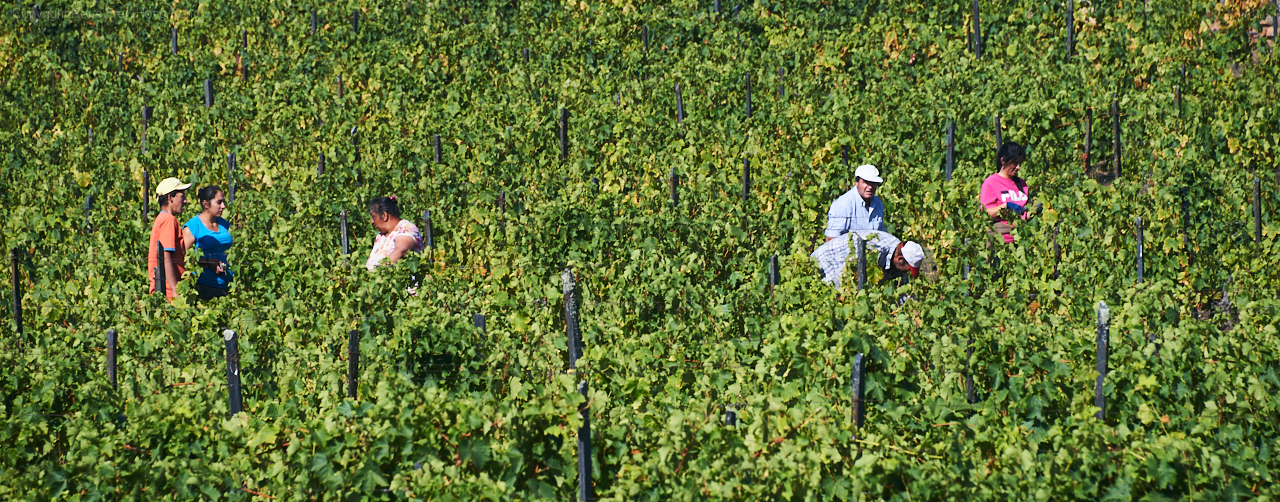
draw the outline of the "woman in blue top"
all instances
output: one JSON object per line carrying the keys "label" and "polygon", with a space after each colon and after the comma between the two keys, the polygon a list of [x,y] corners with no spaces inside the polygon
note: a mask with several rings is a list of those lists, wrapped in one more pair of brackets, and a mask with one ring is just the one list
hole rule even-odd
{"label": "woman in blue top", "polygon": [[184,243],[188,251],[194,246],[202,250],[203,256],[197,262],[204,268],[195,285],[201,299],[206,300],[227,295],[232,274],[227,264],[227,250],[233,245],[229,222],[221,218],[225,205],[223,191],[217,186],[205,186],[196,193],[202,210],[198,215],[190,219],[183,227]]}

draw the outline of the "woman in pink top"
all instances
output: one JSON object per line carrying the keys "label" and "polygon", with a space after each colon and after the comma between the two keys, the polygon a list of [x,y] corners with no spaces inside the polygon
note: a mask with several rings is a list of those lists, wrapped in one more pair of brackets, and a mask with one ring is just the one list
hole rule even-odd
{"label": "woman in pink top", "polygon": [[408,251],[422,252],[423,248],[422,238],[417,226],[408,220],[401,219],[396,196],[374,198],[370,203],[369,210],[372,224],[379,232],[365,266],[370,272],[382,263],[393,263],[401,258]]}
{"label": "woman in pink top", "polygon": [[1017,218],[1026,219],[1030,218],[1027,208],[1029,198],[1025,181],[1017,175],[1025,158],[1025,151],[1021,145],[1011,142],[1003,143],[997,153],[997,172],[987,177],[981,185],[980,201],[991,222],[990,236],[1001,235],[1006,243],[1015,242],[1012,235],[1013,225]]}

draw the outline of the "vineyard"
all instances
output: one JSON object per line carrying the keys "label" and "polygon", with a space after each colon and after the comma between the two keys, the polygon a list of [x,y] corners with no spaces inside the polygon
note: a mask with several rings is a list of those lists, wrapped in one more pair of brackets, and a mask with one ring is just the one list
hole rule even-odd
{"label": "vineyard", "polygon": [[[1280,225],[1280,57],[1274,56],[1280,5],[1270,0],[922,1],[430,2],[226,2],[13,4],[0,15],[0,179],[5,318],[0,336],[0,499],[409,500],[1063,500],[1276,500],[1280,454]],[[235,278],[229,296],[203,302],[188,278],[172,303],[148,292],[147,241],[157,210],[155,183],[167,177],[226,188]],[[929,257],[919,278],[882,285],[876,268],[833,289],[809,255],[822,241],[828,206],[854,185],[853,166],[878,165],[891,234],[923,244]],[[978,193],[1001,140],[1027,145],[1023,175],[1044,212],[1016,228],[1014,245],[989,245]],[[428,249],[371,272],[362,265],[374,237],[368,200],[391,194],[426,236]]]}

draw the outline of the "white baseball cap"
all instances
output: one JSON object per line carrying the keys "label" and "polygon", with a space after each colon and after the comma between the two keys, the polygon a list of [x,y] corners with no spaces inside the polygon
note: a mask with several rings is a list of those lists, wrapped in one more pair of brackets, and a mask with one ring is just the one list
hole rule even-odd
{"label": "white baseball cap", "polygon": [[176,178],[170,177],[163,180],[157,185],[156,192],[159,195],[165,195],[178,190],[186,190],[192,185],[188,183],[185,184]]}
{"label": "white baseball cap", "polygon": [[865,164],[856,168],[855,173],[855,177],[860,178],[865,181],[875,183],[882,183],[883,181],[879,176],[879,170],[873,165]]}
{"label": "white baseball cap", "polygon": [[903,258],[909,264],[912,277],[917,277],[919,272],[919,267],[923,260],[925,255],[921,246],[913,241],[908,241],[903,246],[901,250]]}

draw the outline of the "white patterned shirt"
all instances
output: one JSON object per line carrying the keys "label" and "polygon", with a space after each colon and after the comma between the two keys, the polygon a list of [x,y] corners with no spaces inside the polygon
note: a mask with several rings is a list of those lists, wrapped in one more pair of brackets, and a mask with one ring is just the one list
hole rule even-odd
{"label": "white patterned shirt", "polygon": [[[838,288],[845,268],[846,262],[857,255],[850,244],[850,239],[855,236],[860,237],[866,242],[868,251],[875,250],[878,254],[875,264],[887,270],[891,267],[893,254],[901,240],[885,232],[872,230],[864,231],[855,231],[838,236],[818,247],[811,255],[818,263],[823,275],[822,280],[833,285]],[[855,262],[851,267],[857,267]]]}

